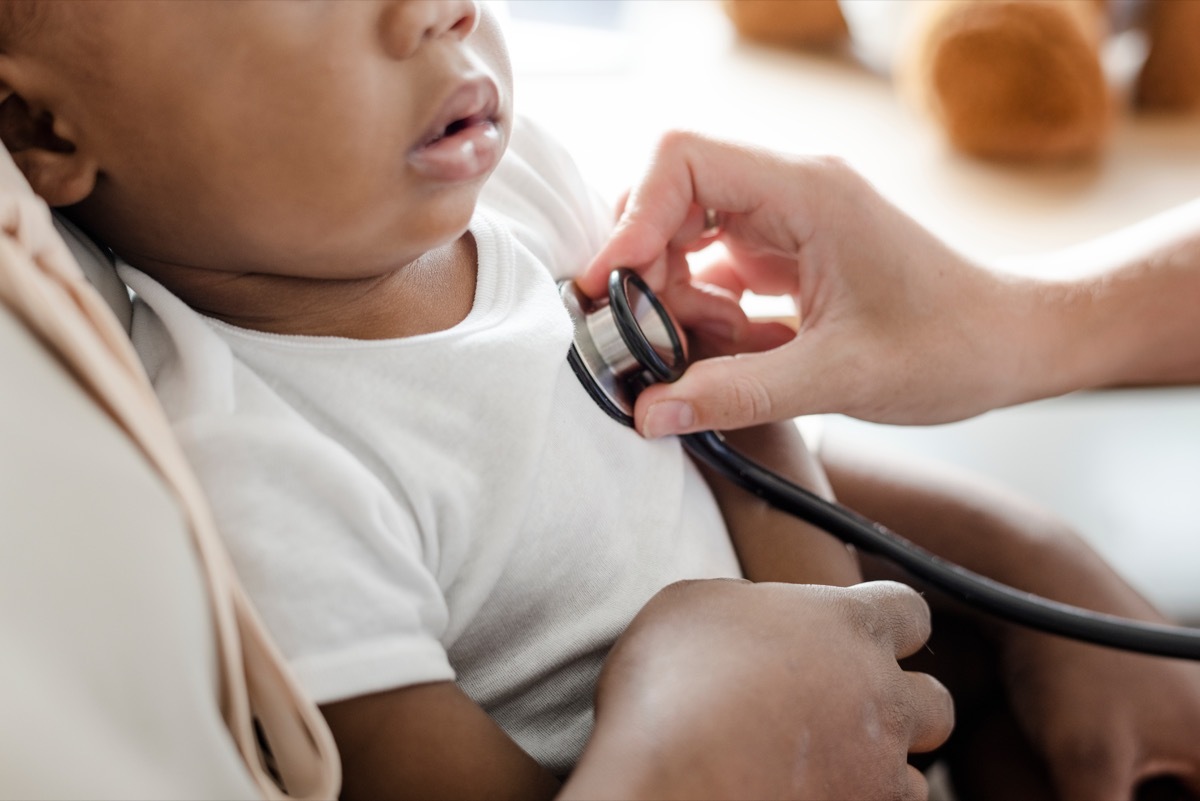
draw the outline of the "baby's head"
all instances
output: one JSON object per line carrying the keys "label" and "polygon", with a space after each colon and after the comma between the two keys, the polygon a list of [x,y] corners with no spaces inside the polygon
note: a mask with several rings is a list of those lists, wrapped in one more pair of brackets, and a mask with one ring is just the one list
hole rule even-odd
{"label": "baby's head", "polygon": [[462,235],[483,185],[506,146],[511,123],[511,76],[498,28],[474,3],[461,0],[268,0],[175,2],[171,0],[0,0],[0,135],[32,185],[52,206],[68,206],[70,215],[129,260],[153,272],[196,269],[333,278],[365,277],[389,270]]}

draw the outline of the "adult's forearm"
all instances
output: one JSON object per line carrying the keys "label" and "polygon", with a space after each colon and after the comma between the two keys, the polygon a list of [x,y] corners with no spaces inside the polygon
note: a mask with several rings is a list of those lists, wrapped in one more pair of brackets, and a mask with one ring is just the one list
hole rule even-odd
{"label": "adult's forearm", "polygon": [[1193,238],[1157,249],[1150,255],[1103,277],[1085,280],[1074,294],[1071,310],[1077,319],[1075,348],[1083,371],[1083,386],[1179,383],[1200,381],[1200,231]]}
{"label": "adult's forearm", "polygon": [[1052,258],[1049,266],[1089,274],[1063,281],[1018,281],[1018,322],[1023,319],[1022,361],[1016,366],[1026,376],[1013,382],[1028,393],[1015,401],[1047,397],[1079,389],[1112,386],[1192,383],[1200,381],[1200,200],[1155,219]]}

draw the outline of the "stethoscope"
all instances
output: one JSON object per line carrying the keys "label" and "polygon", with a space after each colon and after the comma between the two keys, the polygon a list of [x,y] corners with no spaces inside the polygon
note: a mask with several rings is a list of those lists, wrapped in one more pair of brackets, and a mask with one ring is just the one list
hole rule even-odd
{"label": "stethoscope", "polygon": [[[910,573],[969,604],[1013,623],[1086,642],[1153,655],[1200,660],[1200,629],[1141,622],[1079,608],[1020,591],[942,559],[843,506],[824,499],[743,456],[727,444],[718,432],[708,431],[681,436],[682,444],[694,457],[773,506],[822,529],[846,543],[892,561]],[[651,384],[679,379],[687,365],[685,341],[674,319],[637,273],[623,268],[610,275],[607,304],[590,300],[570,280],[559,283],[561,297],[575,326],[575,337],[567,359],[588,393],[610,417],[632,427],[634,402],[641,391]]]}

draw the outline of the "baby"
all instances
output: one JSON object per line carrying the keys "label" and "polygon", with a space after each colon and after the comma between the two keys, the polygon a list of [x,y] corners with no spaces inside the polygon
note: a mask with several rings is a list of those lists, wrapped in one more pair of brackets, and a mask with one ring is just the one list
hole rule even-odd
{"label": "baby", "polygon": [[[565,360],[573,333],[555,284],[584,266],[606,236],[610,218],[558,147],[512,111],[511,75],[496,23],[471,2],[135,2],[5,3],[0,12],[0,135],[37,192],[120,255],[122,277],[137,294],[133,340],[208,494],[245,584],[305,688],[323,706],[344,757],[347,795],[551,796],[590,735],[594,683],[608,648],[637,610],[660,588],[679,579],[722,577],[843,584],[861,580],[860,564],[844,546],[698,471],[674,440],[647,441],[606,417],[581,387]],[[1035,570],[1013,556],[1005,580],[1036,584],[1044,564],[1081,600],[1149,618],[1156,614],[1046,519],[940,484],[897,496],[894,484],[851,463],[833,463],[834,489],[903,531],[972,534],[956,547],[979,555],[1039,553]],[[1124,717],[1091,726],[1092,696],[1169,691],[1183,701],[1172,731],[1200,724],[1200,682],[1191,666],[1107,655],[1029,634],[1004,632],[1000,648],[1018,642],[1034,695],[1017,720],[1025,737],[1051,765],[1082,742],[1159,735],[1164,723]],[[831,487],[791,425],[739,433],[738,446],[828,495]],[[696,342],[738,312],[732,300],[695,287],[676,287]],[[1046,677],[1066,665],[1085,670],[1102,662],[1138,672],[1102,671],[1083,689]]]}

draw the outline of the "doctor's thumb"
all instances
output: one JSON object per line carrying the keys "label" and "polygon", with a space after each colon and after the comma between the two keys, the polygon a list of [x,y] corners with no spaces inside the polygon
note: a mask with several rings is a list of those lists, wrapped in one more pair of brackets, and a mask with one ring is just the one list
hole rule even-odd
{"label": "doctor's thumb", "polygon": [[784,348],[765,352],[713,358],[694,362],[679,380],[670,384],[658,384],[648,388],[638,397],[635,410],[635,426],[643,436],[650,438],[715,429],[736,429],[793,417],[792,409],[804,400],[796,396],[799,389],[790,378],[798,372],[792,355]]}

